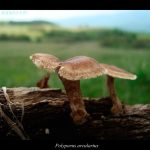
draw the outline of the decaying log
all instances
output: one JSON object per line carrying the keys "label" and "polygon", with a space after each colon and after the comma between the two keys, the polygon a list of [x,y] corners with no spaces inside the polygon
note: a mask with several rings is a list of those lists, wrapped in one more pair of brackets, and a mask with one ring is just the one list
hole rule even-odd
{"label": "decaying log", "polygon": [[[111,99],[107,97],[99,99],[89,98],[83,98],[87,112],[91,115],[92,119],[88,121],[82,125],[75,125],[70,115],[71,112],[68,100],[65,92],[60,89],[53,89],[49,88],[45,89],[35,88],[25,88],[22,87],[18,88],[7,88],[7,92],[9,96],[12,103],[11,107],[14,113],[19,121],[21,119],[22,111],[22,101],[24,105],[24,109],[23,126],[26,133],[31,139],[62,139],[66,140],[71,139],[75,139],[79,140],[86,139],[98,140],[119,139],[131,140],[140,139],[150,139],[150,104],[138,104],[131,106],[129,105],[125,106],[123,115],[119,116],[110,115],[110,110],[112,106]],[[0,113],[0,139],[20,139],[20,137],[15,133]],[[11,112],[6,100],[2,89],[0,89],[0,99],[1,107],[3,111],[11,120],[15,122],[15,120]]]}

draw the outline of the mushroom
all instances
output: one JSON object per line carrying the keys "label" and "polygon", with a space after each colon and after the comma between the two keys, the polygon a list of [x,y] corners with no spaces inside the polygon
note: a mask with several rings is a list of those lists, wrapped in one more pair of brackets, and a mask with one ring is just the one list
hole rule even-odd
{"label": "mushroom", "polygon": [[134,80],[138,77],[137,76],[130,73],[115,66],[113,66],[105,64],[101,64],[99,65],[105,69],[105,70],[107,85],[107,89],[108,87],[109,94],[113,103],[113,105],[110,111],[111,114],[115,115],[119,114],[123,114],[123,111],[121,101],[118,99],[114,84],[114,79],[117,78],[129,79]]}
{"label": "mushroom", "polygon": [[89,57],[84,56],[80,56],[74,57],[65,61],[61,61],[57,58],[53,56],[48,54],[36,53],[29,57],[33,60],[33,61],[39,68],[43,68],[51,72],[56,71],[65,88],[68,99],[70,103],[71,113],[70,117],[71,116],[76,124],[81,124],[85,122],[89,117],[90,119],[90,114],[86,112],[84,103],[82,97],[82,95],[80,87],[80,80],[83,79],[93,78],[101,75],[104,74],[106,69],[103,67],[101,67],[97,61]]}
{"label": "mushroom", "polygon": [[121,101],[118,99],[114,84],[114,78],[116,77],[118,78],[129,79],[133,80],[137,78],[136,75],[134,75],[126,71],[116,67],[117,66],[112,66],[105,64],[100,64],[95,60],[89,57],[83,56],[77,56],[72,58],[65,61],[60,61],[59,59],[52,55],[48,54],[36,53],[29,57],[33,60],[33,61],[39,68],[43,68],[51,72],[55,72],[56,71],[65,88],[68,99],[70,103],[71,112],[71,116],[76,124],[81,124],[85,122],[89,117],[90,119],[90,114],[86,112],[84,103],[82,97],[82,95],[80,87],[80,81],[81,79],[85,79],[94,78],[103,74],[106,74],[107,86],[109,93],[113,103],[111,110],[110,109],[111,114],[122,114],[123,112]]}

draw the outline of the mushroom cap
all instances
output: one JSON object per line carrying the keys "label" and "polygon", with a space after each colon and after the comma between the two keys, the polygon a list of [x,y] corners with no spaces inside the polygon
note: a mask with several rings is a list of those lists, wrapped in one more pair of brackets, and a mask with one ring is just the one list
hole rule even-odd
{"label": "mushroom cap", "polygon": [[100,66],[104,68],[106,73],[104,74],[106,74],[113,77],[121,78],[125,79],[129,79],[133,80],[137,78],[137,76],[130,73],[126,71],[115,66],[113,66],[105,64],[100,64]]}
{"label": "mushroom cap", "polygon": [[105,73],[105,69],[99,65],[99,63],[95,60],[89,57],[83,56],[76,56],[61,63],[61,67],[58,72],[60,76],[61,76],[69,80],[78,80],[83,79],[94,78],[101,75]]}
{"label": "mushroom cap", "polygon": [[100,64],[95,60],[89,57],[85,56],[77,56],[72,58],[65,61],[61,61],[56,57],[52,55],[48,54],[38,53],[31,55],[30,57],[37,67],[38,66],[39,68],[43,68],[51,72],[58,71],[59,75],[69,80],[78,80],[83,79],[94,78],[103,74],[106,74],[111,76],[114,77],[133,80],[137,78],[137,76],[130,73],[126,71],[115,66],[113,66],[105,64]]}
{"label": "mushroom cap", "polygon": [[61,61],[56,57],[52,55],[48,54],[38,53],[36,53],[31,56],[30,57],[37,67],[46,69],[47,70],[51,72],[53,72],[58,68]]}

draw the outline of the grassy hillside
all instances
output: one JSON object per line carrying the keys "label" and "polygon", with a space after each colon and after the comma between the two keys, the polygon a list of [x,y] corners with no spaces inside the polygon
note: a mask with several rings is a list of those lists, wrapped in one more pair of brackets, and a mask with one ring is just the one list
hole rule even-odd
{"label": "grassy hillside", "polygon": [[52,23],[50,23],[42,21],[34,21],[32,22],[16,22],[0,23],[0,41],[18,41],[39,42],[64,42],[71,43],[81,41],[99,41],[100,45],[105,46],[103,47],[123,48],[123,47],[140,49],[141,48],[146,49],[150,49],[150,35],[146,34],[139,34],[130,32],[126,32],[121,30],[115,29],[106,29],[92,28],[94,29],[86,28],[69,28],[71,29],[66,28],[62,28]]}
{"label": "grassy hillside", "polygon": [[[53,29],[59,29],[61,28],[57,26],[52,23],[42,22],[38,22],[33,21],[35,22],[0,22],[0,41],[28,41],[25,39],[28,38],[30,42],[38,42],[39,38],[41,39],[44,36],[45,32],[50,31]],[[24,37],[26,38],[23,38],[20,40],[20,37]]]}

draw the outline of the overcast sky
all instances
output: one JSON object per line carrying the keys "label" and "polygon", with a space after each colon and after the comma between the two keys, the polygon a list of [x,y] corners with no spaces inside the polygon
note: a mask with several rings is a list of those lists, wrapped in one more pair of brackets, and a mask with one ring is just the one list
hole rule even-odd
{"label": "overcast sky", "polygon": [[70,18],[75,17],[82,16],[86,16],[100,14],[105,14],[116,13],[122,11],[126,11],[124,10],[0,10],[0,21],[25,21],[40,20],[53,22],[54,21]]}

